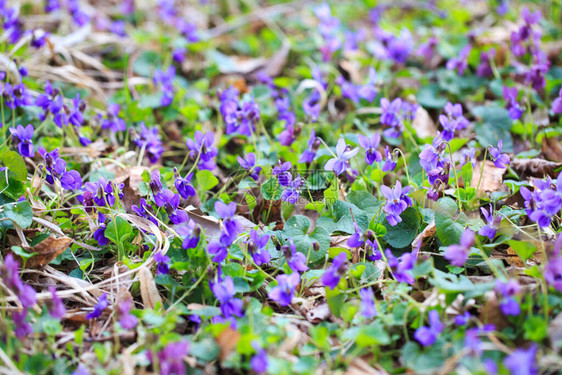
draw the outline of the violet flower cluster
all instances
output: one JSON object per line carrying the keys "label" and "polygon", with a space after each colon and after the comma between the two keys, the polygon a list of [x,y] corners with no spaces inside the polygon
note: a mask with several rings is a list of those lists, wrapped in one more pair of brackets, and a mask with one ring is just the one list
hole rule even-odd
{"label": "violet flower cluster", "polygon": [[162,93],[160,101],[162,107],[168,106],[173,103],[175,89],[174,84],[175,74],[176,74],[174,66],[170,66],[167,71],[160,70],[156,70],[153,77],[153,83],[159,88]]}
{"label": "violet flower cluster", "polygon": [[216,168],[216,164],[214,159],[218,154],[218,149],[214,147],[214,133],[212,132],[202,133],[201,131],[197,130],[194,135],[194,139],[187,139],[186,144],[189,151],[189,156],[193,161],[198,160],[197,167],[202,170],[212,170]]}
{"label": "violet flower cluster", "polygon": [[57,148],[50,152],[47,152],[43,147],[39,147],[38,151],[44,160],[43,166],[46,171],[46,181],[50,184],[54,184],[56,180],[60,181],[62,188],[68,190],[79,190],[82,186],[82,179],[78,171],[73,170],[67,171],[67,166],[66,161],[59,157],[59,150]]}
{"label": "violet flower cluster", "polygon": [[428,315],[429,326],[423,326],[417,329],[414,334],[414,338],[421,344],[424,346],[431,346],[435,342],[437,338],[443,331],[445,327],[443,323],[440,320],[439,313],[435,310],[431,310]]}
{"label": "violet flower cluster", "polygon": [[13,319],[15,326],[15,334],[17,338],[22,338],[32,333],[32,327],[27,318],[28,316],[28,311],[36,302],[36,292],[33,288],[22,281],[19,274],[19,264],[11,253],[10,253],[5,256],[3,264],[0,265],[0,276],[5,286],[14,292],[22,306],[22,310],[14,313],[13,315]]}
{"label": "violet flower cluster", "polygon": [[554,215],[558,214],[562,208],[562,174],[559,174],[558,179],[553,181],[549,176],[546,180],[534,179],[530,180],[533,191],[524,186],[520,188],[520,193],[523,198],[527,215],[532,221],[537,223],[541,228],[545,228],[549,226]]}
{"label": "violet flower cluster", "polygon": [[220,201],[216,201],[214,207],[216,212],[223,220],[223,226],[218,240],[214,240],[208,244],[208,250],[209,254],[213,255],[213,262],[222,263],[228,255],[228,247],[233,244],[237,237],[242,232],[242,224],[234,217],[236,212],[236,203],[234,202],[229,203],[228,205]]}
{"label": "violet flower cluster", "polygon": [[404,129],[404,121],[412,121],[415,117],[418,106],[414,104],[404,101],[400,98],[396,98],[391,102],[386,98],[381,98],[380,105],[382,111],[380,119],[381,124],[387,128],[383,131],[383,135],[390,138],[398,138],[401,136]]}
{"label": "violet flower cluster", "polygon": [[250,137],[255,130],[255,126],[260,120],[260,110],[258,105],[251,96],[241,101],[238,90],[233,87],[230,87],[219,94],[220,103],[220,111],[226,126],[226,134],[232,134],[236,133]]}
{"label": "violet flower cluster", "polygon": [[332,15],[330,7],[326,2],[314,8],[314,12],[319,21],[318,29],[323,39],[323,44],[320,48],[320,53],[321,51],[323,61],[327,62],[331,60],[334,53],[338,51],[341,48],[342,44],[341,40],[338,34],[338,30],[340,26],[340,20]]}
{"label": "violet flower cluster", "polygon": [[149,159],[150,163],[156,163],[160,158],[164,150],[157,126],[149,128],[145,126],[144,122],[140,122],[140,132],[136,133],[135,131],[133,139],[136,145],[144,151]]}
{"label": "violet flower cluster", "polygon": [[336,79],[336,83],[340,86],[342,93],[343,97],[347,98],[354,102],[355,104],[359,104],[360,100],[363,99],[371,103],[375,99],[377,92],[375,87],[376,81],[376,73],[375,69],[371,67],[369,71],[368,79],[366,83],[362,85],[357,85],[353,83],[346,80],[345,78],[341,76]]}
{"label": "violet flower cluster", "polygon": [[221,278],[220,275],[217,282],[210,281],[210,287],[213,293],[219,302],[222,315],[222,317],[215,317],[212,322],[230,322],[234,327],[236,323],[235,317],[243,317],[243,302],[240,298],[235,298],[234,280],[229,276]]}
{"label": "violet flower cluster", "polygon": [[413,284],[415,280],[413,273],[413,269],[415,265],[416,257],[415,252],[409,253],[407,252],[403,254],[398,258],[393,255],[390,249],[386,249],[385,253],[387,260],[388,265],[392,271],[394,277],[399,283],[403,282],[409,284]]}
{"label": "violet flower cluster", "polygon": [[444,141],[450,142],[454,137],[456,131],[465,129],[469,125],[469,121],[464,117],[462,107],[460,103],[454,104],[449,102],[445,105],[444,110],[446,115],[439,115],[439,121],[443,128],[441,135]]}

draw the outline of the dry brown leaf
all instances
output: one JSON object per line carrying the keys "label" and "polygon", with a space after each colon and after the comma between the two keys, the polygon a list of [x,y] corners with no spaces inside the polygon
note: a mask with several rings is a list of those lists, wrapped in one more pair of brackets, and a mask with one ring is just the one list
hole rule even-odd
{"label": "dry brown leaf", "polygon": [[232,329],[231,327],[227,327],[217,336],[216,340],[218,345],[220,349],[219,357],[221,361],[225,360],[234,350],[237,344],[240,339],[241,334],[236,330]]}
{"label": "dry brown leaf", "polygon": [[313,308],[307,312],[305,316],[308,321],[312,323],[317,323],[328,320],[331,316],[331,312],[328,304],[327,303],[323,303]]}
{"label": "dry brown leaf", "polygon": [[488,291],[485,295],[485,299],[486,301],[480,313],[479,320],[486,324],[494,324],[496,330],[501,332],[501,331],[508,326],[508,322],[504,315],[501,311],[499,303],[496,295],[494,291]]}
{"label": "dry brown leaf", "polygon": [[542,152],[545,154],[546,158],[552,161],[558,162],[562,162],[562,145],[558,139],[554,137],[549,138],[545,137],[543,140],[541,147]]}
{"label": "dry brown leaf", "polygon": [[552,348],[557,352],[562,351],[562,313],[559,313],[556,318],[551,321],[549,325],[548,333],[549,339],[551,343]]}
{"label": "dry brown leaf", "polygon": [[417,236],[416,237],[412,243],[412,248],[422,249],[427,242],[436,235],[436,227],[434,219],[430,224],[427,225],[421,233]]}
{"label": "dry brown leaf", "polygon": [[154,309],[157,304],[162,305],[162,300],[159,294],[152,274],[150,270],[146,267],[142,267],[139,271],[138,274],[140,285],[141,298],[146,309],[147,308]]}
{"label": "dry brown leaf", "polygon": [[529,177],[533,177],[542,178],[546,176],[554,177],[558,176],[556,170],[562,166],[562,163],[558,163],[538,158],[533,158],[531,159],[513,159],[510,163],[511,168],[519,174],[522,179]]}
{"label": "dry brown leaf", "polygon": [[[36,253],[25,262],[25,268],[40,268],[51,262],[56,257],[64,252],[74,241],[68,237],[58,237],[51,235],[36,245],[31,247],[23,247],[29,253]],[[21,264],[24,264],[18,255],[14,254]]]}
{"label": "dry brown leaf", "polygon": [[376,369],[372,367],[364,360],[359,357],[355,357],[349,365],[343,375],[380,375],[387,373]]}
{"label": "dry brown leaf", "polygon": [[[503,183],[503,176],[505,172],[505,169],[501,169],[496,167],[492,161],[486,160],[484,165],[483,174],[479,189],[479,193],[486,192],[492,192],[499,191],[503,190],[505,186]],[[472,188],[477,188],[480,177],[480,173],[482,168],[482,162],[478,162],[475,167],[471,183]]]}
{"label": "dry brown leaf", "polygon": [[264,66],[263,71],[268,75],[272,77],[278,76],[282,71],[286,64],[290,50],[290,43],[283,43],[281,49],[274,53],[267,61]]}
{"label": "dry brown leaf", "polygon": [[118,175],[114,180],[116,184],[122,183],[126,183],[129,188],[138,196],[142,196],[139,189],[139,185],[143,180],[142,176],[145,171],[149,171],[149,168],[144,166],[133,166],[127,168]]}
{"label": "dry brown leaf", "polygon": [[437,128],[435,124],[426,110],[422,107],[418,106],[412,125],[416,133],[417,137],[423,139],[431,137],[435,137],[437,133]]}

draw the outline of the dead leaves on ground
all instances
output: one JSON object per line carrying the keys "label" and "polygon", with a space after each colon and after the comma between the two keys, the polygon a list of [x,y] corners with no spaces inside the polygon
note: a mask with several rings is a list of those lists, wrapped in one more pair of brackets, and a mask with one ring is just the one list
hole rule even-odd
{"label": "dead leaves on ground", "polygon": [[[505,173],[505,169],[497,168],[492,161],[486,160],[484,165],[483,172],[479,188],[479,193],[487,192],[491,192],[502,191],[507,190],[507,186],[503,185],[503,176]],[[482,167],[482,162],[478,162],[475,166],[471,183],[471,187],[477,188],[480,179]]]}
{"label": "dead leaves on ground", "polygon": [[[20,264],[25,265],[26,268],[40,268],[45,266],[66,250],[74,241],[70,238],[65,236],[57,237],[52,234],[40,242],[33,246],[24,246],[19,240],[17,236],[12,236],[8,234],[8,246],[21,246],[27,253],[34,254],[24,262],[21,257],[10,250],[6,251],[13,254],[20,262]],[[38,230],[34,230],[34,233],[38,233]]]}

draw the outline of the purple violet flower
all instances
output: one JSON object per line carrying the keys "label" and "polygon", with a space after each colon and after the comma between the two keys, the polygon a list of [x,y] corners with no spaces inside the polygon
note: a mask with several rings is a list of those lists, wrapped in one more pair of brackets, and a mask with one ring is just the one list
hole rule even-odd
{"label": "purple violet flower", "polygon": [[329,159],[323,168],[327,171],[333,171],[337,175],[339,175],[345,171],[349,166],[349,160],[357,154],[359,150],[359,148],[352,149],[348,146],[343,138],[340,138],[337,143],[336,148],[336,157]]}
{"label": "purple violet flower", "polygon": [[316,137],[314,128],[312,129],[311,130],[310,137],[307,144],[307,148],[303,152],[299,160],[299,163],[311,163],[313,162],[319,147],[320,143],[320,142]]}
{"label": "purple violet flower", "polygon": [[361,300],[361,313],[364,317],[368,319],[372,318],[377,315],[377,312],[374,300],[374,295],[373,290],[369,287],[364,287],[366,288],[360,289],[359,293]]}
{"label": "purple violet flower", "polygon": [[385,146],[385,161],[382,168],[382,171],[385,172],[393,171],[395,168],[397,164],[397,158],[390,151],[388,146]]}
{"label": "purple violet flower", "polygon": [[300,189],[303,183],[301,176],[297,174],[297,177],[286,186],[283,191],[281,195],[281,200],[289,203],[295,205],[300,195]]}
{"label": "purple violet flower", "polygon": [[384,209],[388,223],[392,226],[394,226],[402,221],[400,214],[414,203],[408,195],[411,189],[409,186],[402,188],[400,181],[397,181],[395,187],[392,189],[384,185],[380,185],[381,192],[386,199],[386,203]]}
{"label": "purple violet flower", "polygon": [[252,344],[253,347],[256,352],[256,354],[251,358],[250,363],[251,368],[255,373],[260,374],[265,373],[267,370],[268,361],[267,356],[267,351],[259,346],[255,340]]}
{"label": "purple violet flower", "polygon": [[94,307],[94,310],[85,316],[87,320],[99,318],[102,314],[103,311],[108,307],[107,294],[105,293],[99,297],[98,302]]}
{"label": "purple violet flower", "polygon": [[225,318],[235,317],[241,317],[243,314],[243,301],[240,299],[234,298],[235,292],[234,284],[233,280],[229,275],[221,281],[216,282],[211,284],[211,289],[217,299],[220,303],[221,311]]}
{"label": "purple violet flower", "polygon": [[424,346],[431,346],[436,340],[439,335],[444,329],[444,325],[440,321],[439,313],[435,310],[431,310],[428,315],[429,323],[429,327],[423,326],[417,329],[414,334],[415,339]]}
{"label": "purple violet flower", "polygon": [[493,147],[490,147],[489,153],[495,166],[498,168],[502,169],[506,169],[508,164],[510,163],[510,159],[508,155],[504,153],[502,155],[502,149],[503,141],[500,139],[498,142],[497,148]]}
{"label": "purple violet flower", "polygon": [[187,212],[180,208],[179,207],[180,199],[180,195],[175,193],[168,189],[164,189],[162,193],[162,198],[164,202],[163,206],[166,211],[171,222],[176,225],[185,222],[189,219]]}
{"label": "purple violet flower", "polygon": [[268,294],[269,298],[277,302],[282,306],[286,306],[290,305],[296,289],[300,282],[300,277],[299,273],[295,272],[289,275],[282,274],[276,277],[277,282],[277,286],[273,287]]}
{"label": "purple violet flower", "polygon": [[119,117],[120,105],[114,103],[108,105],[106,118],[103,119],[101,125],[102,129],[109,129],[114,132],[125,131],[127,127],[126,123],[123,119]]}
{"label": "purple violet flower", "polygon": [[269,240],[270,236],[266,234],[260,236],[256,230],[252,229],[249,234],[249,238],[246,242],[248,250],[252,257],[256,265],[266,264],[271,260],[271,256],[269,252],[266,247]]}
{"label": "purple violet flower", "polygon": [[492,206],[490,203],[489,207],[489,211],[482,207],[481,206],[481,211],[485,219],[486,219],[487,225],[481,228],[478,232],[479,235],[485,236],[492,240],[495,236],[498,228],[501,222],[501,217],[497,215],[494,217],[493,212]]}
{"label": "purple violet flower", "polygon": [[360,146],[366,151],[365,156],[365,162],[371,166],[374,162],[382,162],[382,157],[381,153],[376,149],[379,145],[380,141],[380,134],[376,133],[370,138],[362,134],[358,136],[358,141]]}
{"label": "purple violet flower", "polygon": [[323,285],[332,289],[336,287],[340,281],[341,277],[346,273],[347,269],[347,256],[345,252],[343,252],[334,257],[334,258],[331,266],[327,268],[321,277],[321,281]]}
{"label": "purple violet flower", "polygon": [[254,153],[248,153],[245,159],[239,156],[237,159],[241,167],[245,169],[248,173],[250,177],[256,181],[260,180],[259,179],[259,175],[261,171],[262,167],[256,166],[256,157]]}
{"label": "purple violet flower", "polygon": [[557,98],[556,97],[552,103],[552,107],[551,109],[554,114],[562,114],[562,87],[559,92],[559,94]]}
{"label": "purple violet flower", "polygon": [[170,258],[166,255],[159,251],[153,255],[153,258],[156,263],[157,269],[157,274],[160,275],[165,275],[169,274],[170,266]]}
{"label": "purple violet flower", "polygon": [[518,349],[504,359],[504,364],[510,372],[511,374],[518,375],[537,375],[539,371],[536,360],[536,356],[538,347],[536,343],[533,343],[527,350],[523,349]]}
{"label": "purple violet flower", "polygon": [[133,302],[131,298],[126,298],[118,305],[119,311],[119,322],[122,327],[126,330],[130,330],[136,327],[138,323],[138,318],[129,312],[133,307]]}
{"label": "purple violet flower", "polygon": [[292,167],[292,166],[291,162],[287,162],[281,163],[281,161],[278,161],[278,164],[273,168],[272,173],[275,176],[277,176],[279,184],[284,187],[288,186],[292,179],[292,175],[290,171]]}
{"label": "purple violet flower", "polygon": [[307,265],[307,258],[302,252],[298,252],[294,243],[291,239],[288,239],[288,246],[283,246],[283,251],[288,264],[290,268],[293,272],[306,272],[309,268]]}
{"label": "purple violet flower", "polygon": [[54,285],[50,285],[49,290],[52,296],[49,305],[49,312],[50,316],[56,319],[62,319],[66,313],[66,309],[63,302],[56,292],[56,288]]}
{"label": "purple violet flower", "polygon": [[198,168],[204,170],[211,170],[215,169],[216,165],[213,159],[218,153],[218,148],[213,147],[214,141],[214,134],[211,132],[204,134],[200,131],[196,131],[194,135],[194,140],[190,139],[187,139],[186,144],[190,152],[190,157],[194,160],[196,160],[198,155],[199,157]]}
{"label": "purple violet flower", "polygon": [[[184,357],[188,356],[189,344],[187,341],[179,341],[177,342],[168,344],[156,354],[160,371],[160,375],[186,375],[186,370]],[[149,352],[149,360],[153,363],[152,355]]]}
{"label": "purple violet flower", "polygon": [[415,279],[412,273],[413,268],[415,263],[415,256],[411,253],[405,253],[400,256],[400,258],[396,258],[389,249],[385,249],[385,254],[387,258],[388,265],[391,269],[393,273],[395,279],[400,283],[404,282],[408,284],[414,284]]}
{"label": "purple violet flower", "polygon": [[452,265],[460,267],[464,265],[469,256],[470,250],[475,240],[475,235],[473,231],[467,228],[466,228],[462,235],[461,234],[460,243],[448,246],[444,253],[444,257],[449,260]]}
{"label": "purple violet flower", "polygon": [[21,155],[25,157],[32,157],[35,155],[34,148],[32,141],[34,130],[34,126],[30,124],[25,127],[19,124],[16,128],[10,127],[9,130],[13,139],[17,144],[18,150]]}
{"label": "purple violet flower", "polygon": [[461,50],[458,56],[451,59],[447,61],[446,68],[450,70],[457,70],[458,74],[462,76],[468,66],[468,62],[467,60],[470,53],[472,49],[472,45],[468,44]]}
{"label": "purple violet flower", "polygon": [[182,246],[184,250],[196,248],[199,243],[200,239],[201,229],[193,220],[189,219],[186,223],[176,229],[176,232],[183,237]]}
{"label": "purple violet flower", "polygon": [[183,199],[187,199],[192,196],[196,196],[196,191],[191,182],[194,173],[190,173],[183,178],[181,176],[178,171],[174,167],[174,173],[175,177],[174,184],[178,192]]}
{"label": "purple violet flower", "polygon": [[524,107],[517,101],[518,95],[518,91],[516,87],[509,88],[509,87],[504,85],[502,91],[503,93],[503,97],[506,102],[506,109],[508,109],[509,115],[511,119],[515,120],[520,119],[524,111]]}

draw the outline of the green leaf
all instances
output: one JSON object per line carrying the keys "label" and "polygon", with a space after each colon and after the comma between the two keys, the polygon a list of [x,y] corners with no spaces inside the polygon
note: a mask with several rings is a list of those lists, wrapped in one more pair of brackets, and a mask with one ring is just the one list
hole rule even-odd
{"label": "green leaf", "polygon": [[25,201],[18,202],[10,203],[4,205],[4,215],[22,228],[28,228],[32,223],[33,211],[29,202]]}
{"label": "green leaf", "polygon": [[118,216],[116,219],[108,223],[106,227],[105,234],[108,239],[117,244],[122,243],[131,235],[133,229],[130,223],[126,220]]}
{"label": "green leaf", "polygon": [[403,222],[399,222],[396,226],[392,226],[385,220],[383,224],[386,228],[388,232],[384,235],[384,239],[388,244],[394,248],[404,248],[409,245],[414,240],[418,233],[420,228],[421,216],[415,208],[409,206],[400,216]]}
{"label": "green leaf", "polygon": [[416,373],[433,373],[432,369],[440,368],[446,361],[448,356],[440,345],[435,344],[423,350],[420,347],[416,342],[411,341],[406,343],[402,349],[402,355],[405,365]]}
{"label": "green leaf", "polygon": [[4,148],[0,150],[0,160],[2,163],[17,180],[24,183],[27,179],[27,170],[25,162],[21,155],[14,151],[8,151]]}
{"label": "green leaf", "polygon": [[196,177],[197,182],[199,190],[203,192],[207,191],[213,188],[217,185],[219,181],[218,178],[213,175],[211,171],[205,170],[201,170],[197,172]]}
{"label": "green leaf", "polygon": [[341,317],[342,308],[344,304],[345,298],[345,294],[341,293],[338,287],[332,289],[325,287],[326,295],[326,299],[331,311],[333,315],[337,317]]}
{"label": "green leaf", "polygon": [[439,200],[435,212],[435,219],[436,231],[439,238],[445,245],[457,244],[460,242],[460,238],[465,228],[467,219],[463,213],[457,214],[457,205],[455,201],[447,196]]}
{"label": "green leaf", "polygon": [[[292,239],[298,251],[299,251],[306,255],[310,252],[310,256],[309,260],[313,263],[323,259],[330,245],[330,234],[323,228],[318,226],[310,233],[308,233],[311,224],[309,219],[307,217],[300,215],[294,215],[286,223],[282,233],[283,237]],[[314,242],[318,243],[320,248],[317,252],[312,247]]]}
{"label": "green leaf", "polygon": [[377,200],[375,196],[368,192],[363,190],[359,191],[353,191],[348,194],[346,198],[348,202],[353,204],[363,211],[371,218],[374,216],[379,209],[381,202]]}
{"label": "green leaf", "polygon": [[271,200],[275,201],[280,199],[283,189],[279,184],[276,177],[271,177],[262,185],[261,190],[263,197],[267,200]]}
{"label": "green leaf", "polygon": [[524,241],[509,240],[508,243],[521,259],[525,262],[537,251],[537,247],[533,243]]}
{"label": "green leaf", "polygon": [[357,336],[356,340],[358,347],[368,347],[378,345],[386,345],[390,344],[391,340],[389,335],[382,324],[379,322],[374,322],[362,328]]}
{"label": "green leaf", "polygon": [[439,94],[439,88],[437,84],[431,84],[422,87],[418,92],[416,96],[419,104],[426,108],[437,108],[442,109],[447,102],[447,98],[444,96]]}
{"label": "green leaf", "polygon": [[481,106],[475,107],[472,111],[473,114],[481,119],[481,121],[477,123],[474,129],[478,141],[482,147],[486,147],[490,145],[496,146],[499,140],[503,140],[503,148],[504,152],[509,152],[513,151],[513,143],[510,130],[511,130],[512,121],[507,110],[499,105],[493,105],[489,106]]}
{"label": "green leaf", "polygon": [[153,51],[145,51],[134,61],[133,66],[133,71],[141,76],[148,77],[152,77],[155,69],[159,69],[161,65],[161,59],[159,54]]}
{"label": "green leaf", "polygon": [[355,205],[351,203],[342,201],[337,201],[333,207],[333,212],[336,218],[336,230],[350,234],[355,232],[355,228],[353,224],[354,218],[356,224],[363,230],[367,230],[369,223],[369,219],[366,213]]}
{"label": "green leaf", "polygon": [[30,258],[36,254],[38,253],[29,253],[25,251],[22,247],[18,246],[12,246],[11,249],[15,254],[19,256],[23,259],[25,260]]}
{"label": "green leaf", "polygon": [[523,326],[525,332],[523,336],[527,339],[535,341],[540,343],[547,335],[548,327],[548,321],[542,316],[538,316],[534,316],[526,317]]}

